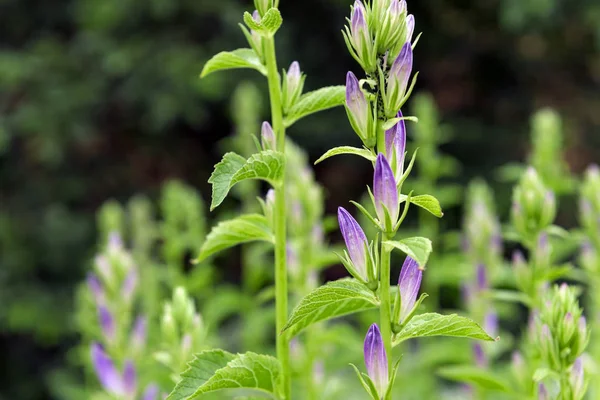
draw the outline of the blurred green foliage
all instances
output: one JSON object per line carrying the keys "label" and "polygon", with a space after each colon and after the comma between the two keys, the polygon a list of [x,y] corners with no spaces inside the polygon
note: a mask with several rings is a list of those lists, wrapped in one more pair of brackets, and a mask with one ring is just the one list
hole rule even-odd
{"label": "blurred green foliage", "polygon": [[[242,11],[250,8],[250,1],[236,0],[0,0],[0,277],[0,351],[3,357],[0,397],[38,400],[49,396],[46,386],[30,384],[63,360],[65,348],[76,339],[72,314],[75,285],[82,280],[101,236],[97,237],[93,213],[109,197],[121,202],[131,198],[128,215],[144,227],[132,234],[137,246],[148,251],[158,236],[179,233],[181,241],[163,246],[161,256],[173,265],[205,230],[195,204],[182,203],[179,210],[165,211],[174,217],[160,224],[152,215],[164,180],[181,177],[208,196],[207,178],[220,151],[217,144],[231,132],[229,94],[246,73],[220,74],[201,82],[197,77],[204,61],[218,50],[242,45],[236,24]],[[491,176],[494,168],[509,161],[524,161],[529,149],[529,115],[541,106],[553,106],[562,117],[566,149],[565,161],[575,172],[600,159],[600,129],[598,87],[600,80],[600,7],[596,1],[539,0],[535,1],[505,1],[417,2],[411,7],[425,36],[417,48],[421,78],[419,85],[434,94],[441,119],[452,128],[452,142],[436,131],[443,153],[461,161],[462,171],[458,177],[452,160],[442,176],[432,176],[429,185],[444,177],[444,188],[468,182],[473,176]],[[281,1],[285,20],[278,45],[283,66],[298,58],[314,87],[342,83],[345,71],[357,68],[346,54],[340,32],[350,1],[343,0]],[[309,152],[311,160],[351,133],[341,109],[304,120],[291,130],[292,137]],[[361,194],[369,177],[364,166],[341,160],[317,167],[317,177],[326,188],[326,210]],[[103,210],[115,218],[101,217],[101,234],[121,226],[117,211]],[[457,228],[462,210],[458,206],[448,211],[444,224]],[[505,209],[510,195],[504,186],[497,187],[499,209]],[[231,282],[238,276],[236,259],[227,258],[226,265]],[[191,189],[173,184],[165,195]],[[239,196],[253,197],[257,188],[250,188]],[[239,120],[237,126],[253,125],[255,121]],[[259,99],[265,88],[251,88]],[[173,283],[182,271],[172,268]],[[419,167],[426,177],[429,163]]]}

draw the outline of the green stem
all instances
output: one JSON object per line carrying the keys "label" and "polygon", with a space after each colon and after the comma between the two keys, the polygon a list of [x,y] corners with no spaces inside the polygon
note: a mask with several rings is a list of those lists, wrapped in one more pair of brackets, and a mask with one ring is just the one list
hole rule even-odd
{"label": "green stem", "polygon": [[392,336],[391,323],[390,282],[390,253],[382,244],[381,248],[380,267],[380,291],[379,295],[381,303],[380,308],[380,328],[388,360],[388,370],[391,371],[392,363],[392,351],[391,340]]}
{"label": "green stem", "polygon": [[[291,384],[289,360],[289,335],[281,333],[287,321],[288,313],[288,284],[286,260],[286,217],[285,184],[285,178],[281,184],[275,188],[274,232],[275,236],[275,280],[276,302],[276,344],[277,356],[282,366],[282,372],[283,394],[285,399],[291,399]],[[269,37],[264,39],[264,47],[271,108],[272,126],[276,136],[277,150],[281,152],[285,152],[285,129],[283,122],[281,95],[281,84],[276,59],[274,37]]]}

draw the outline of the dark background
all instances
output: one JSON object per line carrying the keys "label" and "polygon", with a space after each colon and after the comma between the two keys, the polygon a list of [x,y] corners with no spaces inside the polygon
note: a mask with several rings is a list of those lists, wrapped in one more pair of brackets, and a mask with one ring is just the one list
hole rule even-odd
{"label": "dark background", "polygon": [[[137,193],[155,196],[166,178],[181,178],[209,197],[208,175],[220,157],[219,140],[231,134],[230,96],[238,82],[254,79],[266,95],[266,85],[258,74],[246,70],[212,75],[202,81],[197,78],[205,60],[218,51],[246,46],[238,25],[243,11],[251,9],[251,0],[0,0],[0,398],[48,399],[46,374],[65,363],[65,352],[77,339],[71,316],[75,284],[83,279],[96,243],[95,210],[108,198],[124,200]],[[529,117],[541,106],[552,106],[564,117],[567,161],[575,174],[600,157],[600,4],[595,0],[408,0],[410,12],[416,15],[417,32],[424,32],[415,54],[415,70],[421,70],[417,90],[433,94],[444,122],[452,127],[456,139],[442,149],[457,158],[464,168],[457,182],[464,183],[477,175],[492,179],[498,165],[525,160],[529,145]],[[278,35],[277,48],[281,68],[297,59],[308,76],[306,90],[343,83],[346,71],[359,69],[346,50],[340,31],[349,12],[350,0],[280,0],[284,24]],[[312,160],[332,146],[357,142],[341,108],[301,120],[288,134],[308,150]],[[368,168],[343,157],[317,166],[317,176],[327,189],[329,213],[341,202],[358,197],[371,177]],[[500,192],[506,201],[509,192]]]}

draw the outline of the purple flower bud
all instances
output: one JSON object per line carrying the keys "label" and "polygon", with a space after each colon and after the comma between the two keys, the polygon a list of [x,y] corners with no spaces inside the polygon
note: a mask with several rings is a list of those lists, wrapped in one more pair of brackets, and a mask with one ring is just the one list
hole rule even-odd
{"label": "purple flower bud", "polygon": [[416,302],[422,279],[422,275],[423,271],[415,260],[407,256],[402,266],[398,282],[400,293],[401,301],[400,322],[404,321],[406,317],[410,314]]}
{"label": "purple flower bud", "polygon": [[254,10],[252,14],[252,16],[253,20],[257,23],[260,23],[261,21],[260,12],[259,14],[258,10]]}
{"label": "purple flower bud", "polygon": [[185,334],[182,339],[182,352],[185,354],[189,353],[191,351],[193,342],[192,336],[189,334]]}
{"label": "purple flower bud", "polygon": [[406,17],[406,26],[407,30],[406,35],[406,42],[408,43],[412,42],[412,38],[414,33],[415,25],[415,20],[414,15],[410,14]]}
{"label": "purple flower bud", "polygon": [[132,398],[135,396],[137,389],[137,376],[134,364],[129,360],[127,360],[124,365],[123,378],[123,382],[125,393],[128,398]]}
{"label": "purple flower bud", "polygon": [[273,130],[270,124],[266,121],[262,123],[261,134],[261,144],[264,149],[276,150],[276,138]]}
{"label": "purple flower bud", "polygon": [[116,330],[114,319],[112,315],[108,309],[103,305],[98,306],[98,315],[101,329],[104,336],[107,340],[112,342],[115,338]]}
{"label": "purple flower bud", "polygon": [[513,252],[512,259],[512,264],[513,268],[517,269],[519,268],[526,267],[526,262],[524,256],[522,252],[518,250],[517,250]]}
{"label": "purple flower bud", "polygon": [[[404,161],[406,145],[406,128],[404,120],[401,120],[393,127],[385,132],[385,141],[386,157],[392,161],[395,154],[395,169],[396,177],[399,178],[402,176],[404,167]],[[402,118],[403,114],[400,110],[397,115],[398,118]]]}
{"label": "purple flower bud", "polygon": [[126,302],[131,302],[135,293],[138,283],[138,272],[136,267],[132,266],[129,271],[123,283],[122,289],[122,295]]}
{"label": "purple flower bud", "polygon": [[110,358],[106,354],[98,343],[92,343],[91,348],[91,355],[92,363],[98,378],[103,388],[110,393],[119,396],[123,396],[125,391],[123,380]]}
{"label": "purple flower bud", "polygon": [[390,68],[387,91],[387,95],[391,100],[391,104],[399,108],[400,103],[406,92],[413,66],[413,54],[410,42],[406,42],[402,48],[398,56]]}
{"label": "purple flower bud", "polygon": [[351,216],[349,212],[342,207],[338,207],[338,220],[341,232],[345,242],[351,260],[358,274],[364,281],[368,281],[367,260],[367,248],[368,244],[366,236],[364,232],[356,220]]}
{"label": "purple flower bud", "polygon": [[323,385],[325,376],[325,372],[324,363],[322,360],[318,360],[314,363],[313,370],[313,379],[314,383],[318,386]]}
{"label": "purple flower bud", "polygon": [[569,380],[570,380],[571,386],[576,394],[583,394],[584,388],[584,374],[583,361],[582,357],[578,357],[575,361],[572,368],[571,373]]}
{"label": "purple flower bud", "polygon": [[295,61],[291,63],[291,64],[287,72],[287,82],[288,90],[294,92],[298,87],[300,83],[301,79],[301,72],[299,62]]}
{"label": "purple flower bud", "polygon": [[381,334],[377,324],[373,324],[369,329],[365,338],[364,345],[364,356],[366,368],[369,376],[373,382],[378,393],[381,397],[385,394],[389,380],[388,365],[387,356]]}
{"label": "purple flower bud", "polygon": [[351,15],[351,37],[353,45],[356,50],[360,54],[363,42],[364,43],[371,40],[370,37],[365,17],[366,11],[363,4],[360,0],[356,0],[353,7]]}
{"label": "purple flower bud", "polygon": [[87,280],[88,286],[94,297],[96,304],[102,304],[104,301],[104,292],[102,284],[97,276],[92,273],[88,273]]}
{"label": "purple flower bud", "polygon": [[515,350],[512,354],[512,365],[515,370],[520,371],[524,367],[525,363],[525,362],[521,353]]}
{"label": "purple flower bud", "polygon": [[141,398],[141,400],[157,400],[157,399],[159,392],[159,388],[156,384],[152,383],[153,384],[148,385],[145,390]]}
{"label": "purple flower bud", "polygon": [[369,114],[369,104],[365,96],[360,87],[358,79],[352,72],[348,72],[346,78],[346,106],[350,120],[354,129],[355,129],[358,135],[363,139],[367,137],[369,120],[368,116]]}
{"label": "purple flower bud", "polygon": [[112,253],[122,250],[124,246],[123,247],[123,242],[121,236],[118,232],[113,232],[109,234],[108,243],[108,251]]}
{"label": "purple flower bud", "polygon": [[477,281],[476,279],[477,289],[479,291],[484,291],[488,289],[487,273],[485,265],[481,264],[480,263],[477,267],[476,271],[476,275]]}
{"label": "purple flower bud", "polygon": [[499,326],[497,313],[493,312],[488,312],[485,317],[484,322],[484,330],[491,336],[495,336],[497,335],[499,330],[498,327]]}
{"label": "purple flower bud", "polygon": [[132,334],[131,338],[132,344],[138,350],[143,348],[145,344],[146,340],[147,328],[147,321],[146,317],[140,315],[136,319],[133,327]]}
{"label": "purple flower bud", "polygon": [[544,384],[542,383],[540,383],[538,387],[538,400],[550,400],[550,398],[547,390]]}
{"label": "purple flower bud", "polygon": [[108,259],[105,255],[99,255],[95,257],[95,265],[99,273],[103,277],[104,282],[111,281],[113,278],[113,270],[111,265]]}
{"label": "purple flower bud", "polygon": [[[377,157],[374,174],[373,192],[377,214],[381,222],[385,224],[386,218],[385,220],[384,206],[388,210],[392,225],[393,225],[397,222],[399,214],[399,207],[398,192],[393,172],[389,164],[384,155],[380,153]],[[391,230],[392,227],[386,227],[387,230]]]}
{"label": "purple flower bud", "polygon": [[484,368],[488,365],[488,361],[481,343],[476,343],[473,345],[473,349],[475,360],[475,362],[478,367]]}

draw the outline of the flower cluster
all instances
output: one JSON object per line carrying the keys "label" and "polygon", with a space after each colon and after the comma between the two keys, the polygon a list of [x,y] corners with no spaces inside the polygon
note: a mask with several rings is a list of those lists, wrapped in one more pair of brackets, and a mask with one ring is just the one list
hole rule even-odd
{"label": "flower cluster", "polygon": [[[565,383],[561,381],[561,393],[570,395],[564,398],[579,400],[585,396],[587,383],[584,375],[582,355],[589,341],[589,331],[586,320],[578,304],[576,290],[563,283],[549,291],[545,299],[545,305],[538,314],[534,316],[532,334],[534,338],[532,342],[538,346],[539,353],[544,366],[555,372],[558,377],[568,373],[568,388]],[[540,390],[547,391],[546,387]]]}
{"label": "flower cluster", "polygon": [[[95,273],[90,273],[87,280],[89,290],[97,311],[100,330],[99,340],[91,343],[91,361],[99,381],[105,391],[115,396],[129,400],[136,399],[139,393],[136,368],[133,360],[140,357],[146,347],[147,323],[146,319],[142,314],[132,319],[132,314],[138,283],[139,272],[131,256],[125,249],[119,234],[113,233],[109,238],[106,251],[95,258]],[[140,397],[144,400],[152,400],[158,398],[158,387],[151,382]],[[122,361],[122,374],[116,367],[116,360]]]}
{"label": "flower cluster", "polygon": [[[346,80],[346,108],[351,125],[366,147],[373,149],[377,144],[379,152],[384,152],[388,159],[393,157],[385,147],[383,137],[386,123],[393,125],[402,115],[397,115],[409,97],[416,81],[416,73],[409,86],[413,65],[413,43],[411,43],[415,24],[413,16],[407,14],[406,0],[381,0],[370,2],[365,6],[361,1],[357,0],[351,8],[351,16],[343,33],[349,52],[365,71],[366,79],[360,82],[353,72],[348,72]],[[404,156],[403,152],[396,155],[398,159]]]}

